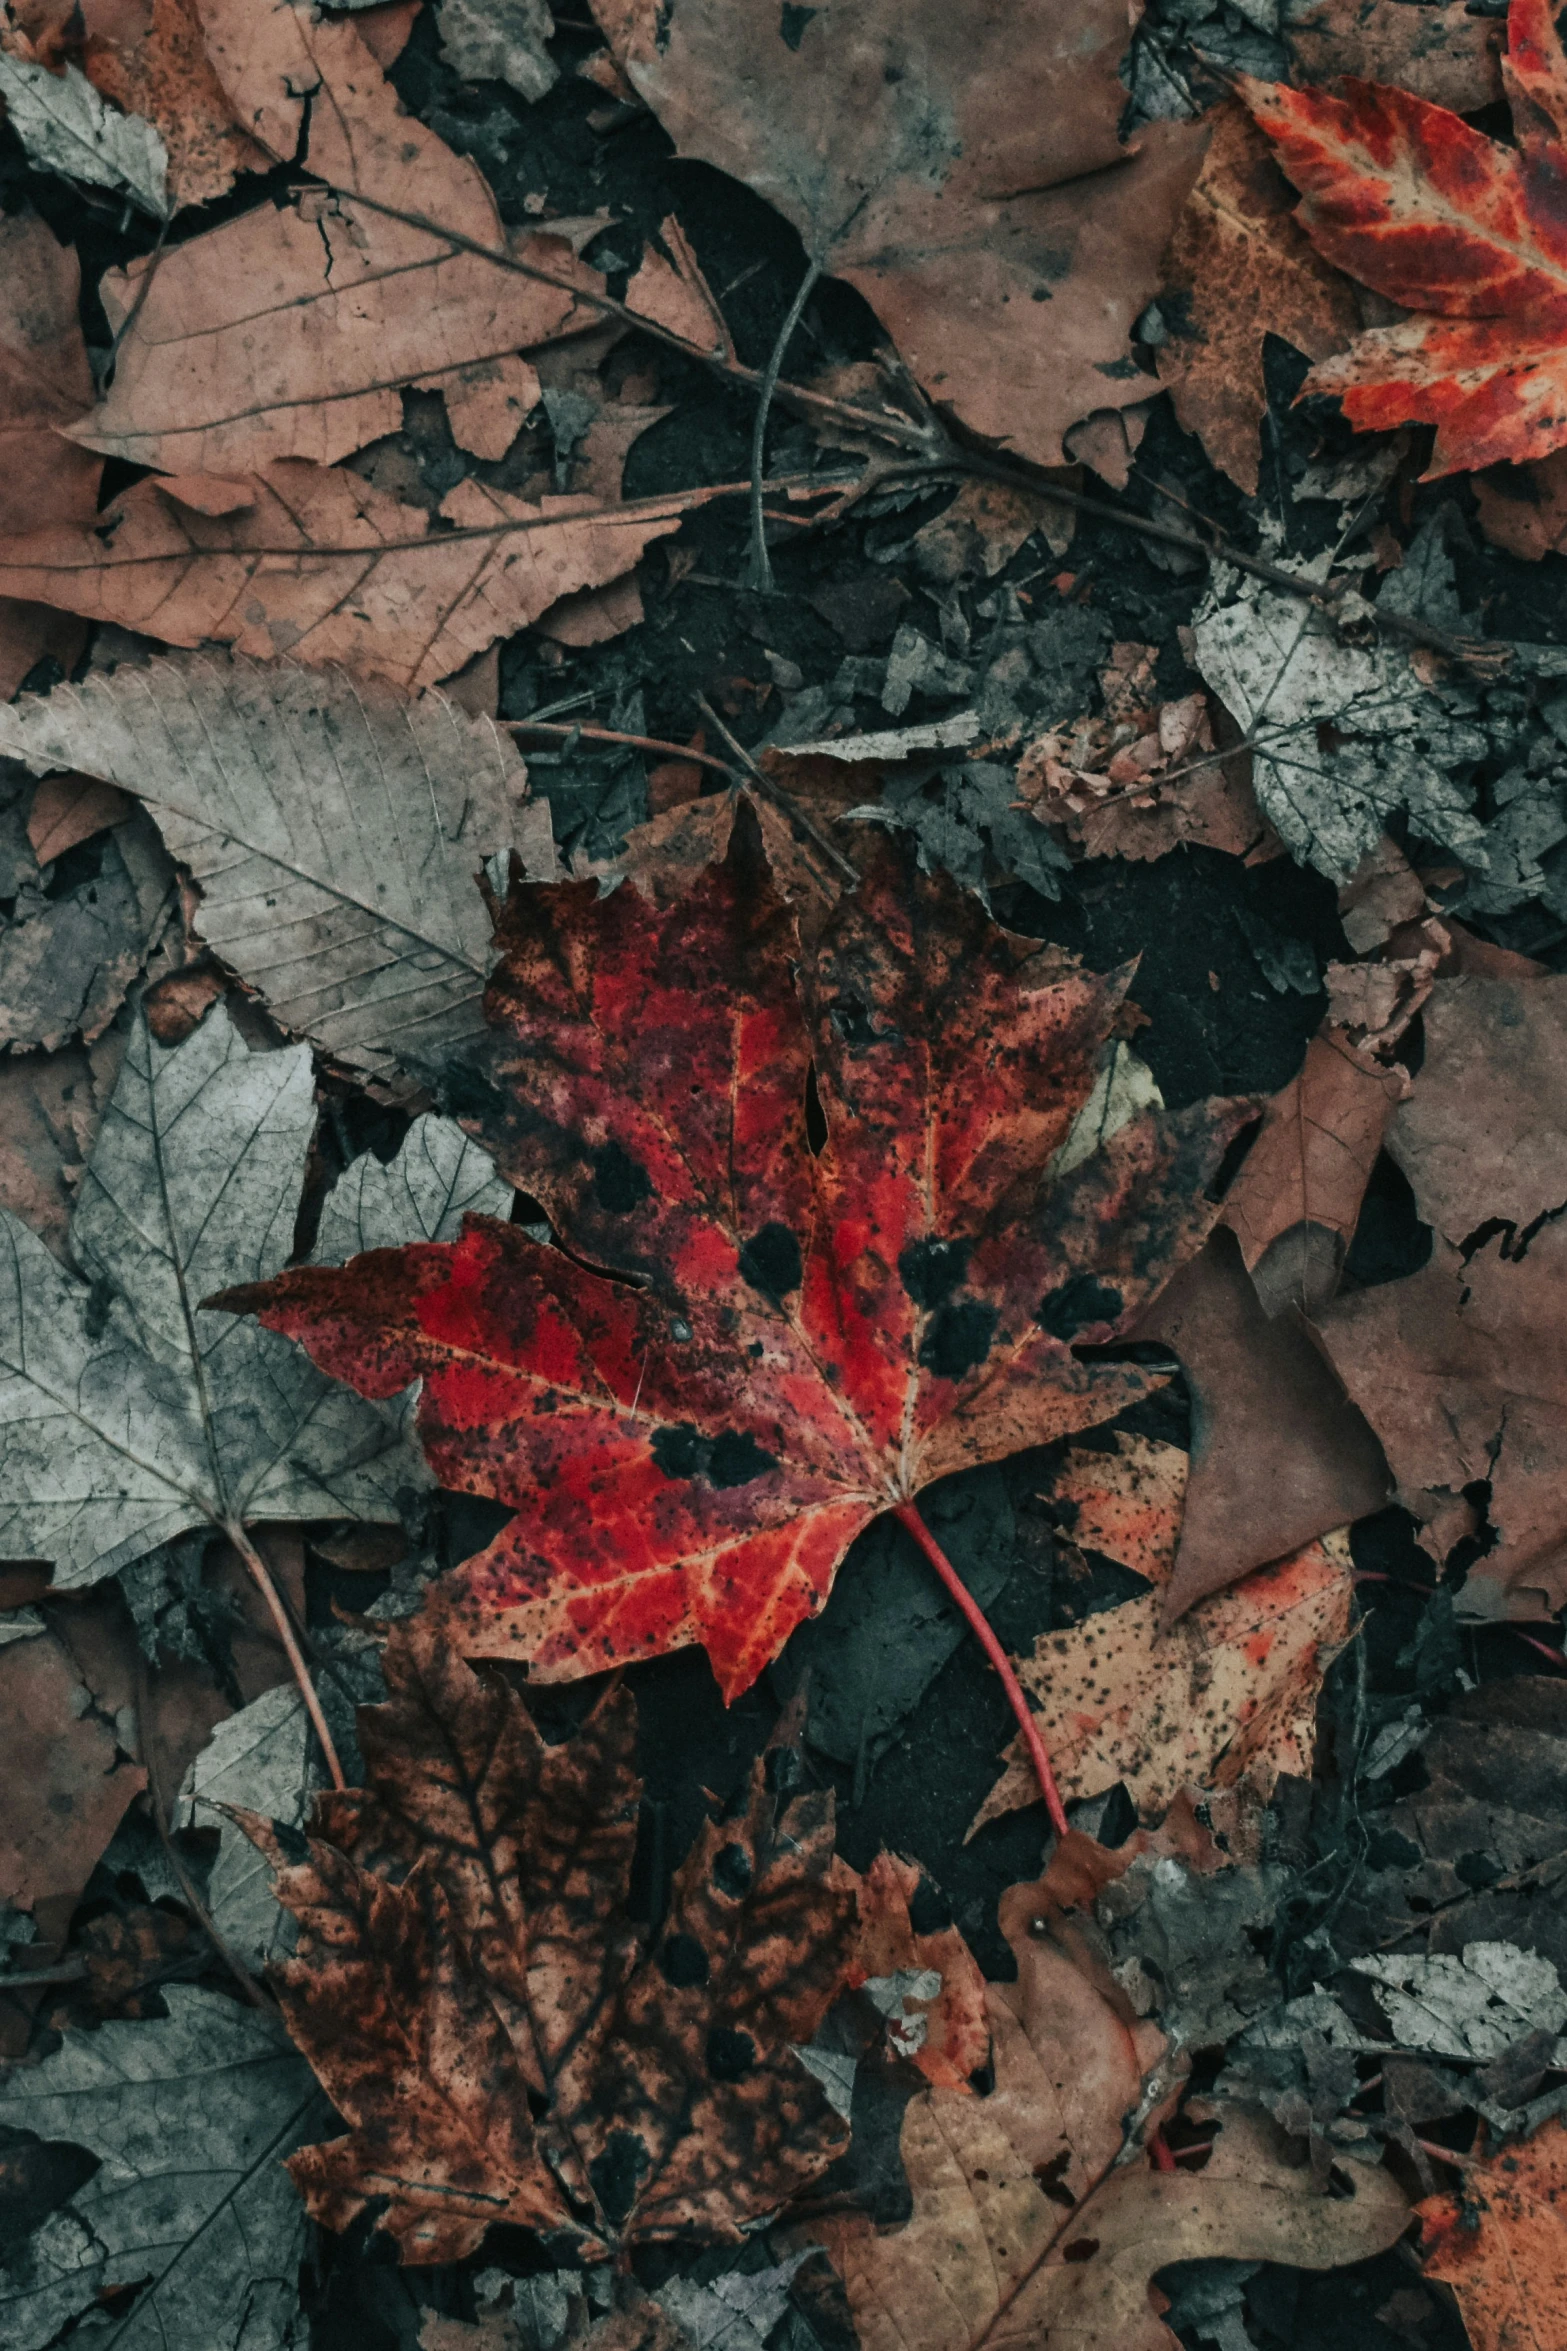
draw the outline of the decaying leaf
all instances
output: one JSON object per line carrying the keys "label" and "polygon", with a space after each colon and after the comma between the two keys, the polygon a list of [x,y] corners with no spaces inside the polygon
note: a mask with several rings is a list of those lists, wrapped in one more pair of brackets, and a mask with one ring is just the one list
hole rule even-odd
{"label": "decaying leaf", "polygon": [[[1075,1539],[1134,1567],[1156,1590],[1099,1613],[1067,1631],[1043,1634],[1017,1672],[1039,1711],[1040,1727],[1065,1797],[1087,1799],[1122,1782],[1145,1821],[1161,1818],[1184,1786],[1232,1786],[1244,1778],[1264,1801],[1280,1771],[1310,1777],[1316,1705],[1323,1673],[1349,1629],[1353,1585],[1346,1537],[1337,1533],[1201,1602],[1170,1631],[1161,1629],[1158,1588],[1167,1583],[1176,1557],[1186,1459],[1174,1448],[1120,1434],[1115,1457],[1077,1455]],[[970,1829],[1038,1799],[1037,1783],[1016,1741],[1007,1767]]]}
{"label": "decaying leaf", "polygon": [[77,1035],[91,1045],[115,1016],[173,907],[174,877],[153,831],[139,813],[107,836],[94,870],[63,891],[49,888],[37,868],[16,887],[9,921],[0,924],[0,1042],[23,1050],[41,1046],[52,1051]]}
{"label": "decaying leaf", "polygon": [[1370,1954],[1351,1959],[1351,1970],[1369,1983],[1398,2044],[1462,2062],[1493,2060],[1533,2032],[1556,2036],[1567,2023],[1567,1998],[1552,1962],[1503,1940],[1468,1943],[1460,1954]]}
{"label": "decaying leaf", "polygon": [[65,766],[107,779],[144,798],[171,853],[189,868],[202,896],[194,918],[201,934],[271,1005],[278,1018],[345,1062],[388,1079],[434,1062],[479,1028],[483,983],[492,957],[490,919],[476,881],[485,859],[515,851],[532,878],[555,872],[547,803],[528,800],[526,769],[509,736],[491,721],[467,719],[439,694],[413,699],[386,683],[231,657],[198,656],[123,667],[0,710],[0,747],[40,772]]}
{"label": "decaying leaf", "polygon": [[[580,884],[514,893],[503,916],[487,1047],[452,1087],[504,1176],[543,1204],[568,1249],[540,1246],[516,1228],[474,1219],[457,1245],[372,1253],[342,1272],[309,1267],[226,1299],[305,1342],[321,1364],[384,1397],[420,1377],[422,1441],[441,1482],[514,1501],[520,1516],[449,1584],[452,1640],[561,1679],[701,1640],[728,1695],[742,1691],[826,1595],[848,1543],[872,1518],[939,1477],[1106,1418],[1158,1378],[1134,1365],[1083,1362],[1073,1345],[1108,1341],[1203,1235],[1217,1210],[1203,1189],[1242,1113],[1222,1103],[1133,1118],[1069,1174],[1051,1181],[1051,1163],[1093,1087],[1125,985],[1000,931],[947,883],[905,877],[889,851],[804,958],[745,827],[735,826],[726,858],[666,906]],[[831,1139],[813,1154],[805,1118],[809,1067]]]}
{"label": "decaying leaf", "polygon": [[[23,210],[0,218],[0,534],[7,537],[57,523],[89,524],[96,510],[101,461],[63,438],[58,429],[76,418],[92,397],[92,380],[79,318],[79,267],[76,256],[35,214]],[[38,659],[50,653],[69,666],[83,642],[79,623],[42,604],[0,597],[0,701],[10,699]]]}
{"label": "decaying leaf", "polygon": [[172,1983],[163,1987],[164,2017],[69,2031],[61,2047],[37,2065],[9,2068],[0,2090],[0,2125],[89,2150],[97,2160],[92,2174],[37,2230],[0,2281],[0,2325],[16,2351],[40,2351],[104,2299],[129,2286],[141,2290],[110,2322],[117,2351],[163,2351],[168,2344],[201,2345],[204,2351],[292,2351],[300,2342],[297,2273],[305,2248],[305,2216],[280,2161],[307,2133],[318,2096],[308,2070],[271,2018],[212,1992]]}
{"label": "decaying leaf", "polygon": [[319,1779],[311,1749],[311,1731],[301,1692],[291,1679],[266,1692],[216,1726],[211,1739],[186,1772],[173,1812],[173,1826],[217,1829],[220,1842],[207,1885],[207,1907],[227,1946],[255,1968],[288,1949],[287,1923],[274,1900],[267,1865],[226,1809],[234,1806],[260,1812],[276,1824],[295,1829],[302,1825]]}
{"label": "decaying leaf", "polygon": [[1073,0],[1036,19],[993,4],[956,16],[938,0],[781,18],[770,0],[751,0],[716,11],[685,0],[594,0],[594,12],[621,69],[685,154],[699,157],[759,190],[800,232],[808,254],[869,299],[925,391],[978,433],[1046,466],[1065,462],[1064,434],[1091,411],[1113,412],[1146,397],[1148,386],[1128,354],[1131,325],[1157,287],[1159,256],[1199,165],[1204,133],[1187,124],[1152,123],[1127,147],[1117,133],[1127,94],[1116,73],[1130,32],[1121,0]]}
{"label": "decaying leaf", "polygon": [[1361,324],[1356,298],[1342,276],[1317,255],[1293,217],[1292,193],[1243,106],[1232,100],[1216,111],[1201,172],[1179,220],[1165,261],[1160,311],[1171,331],[1157,349],[1158,379],[1169,389],[1179,423],[1198,435],[1211,460],[1249,494],[1258,488],[1261,424],[1268,405],[1263,374],[1263,338],[1271,332],[1317,362],[1344,348]]}
{"label": "decaying leaf", "polygon": [[1388,1126],[1387,1147],[1408,1175],[1422,1219],[1437,1228],[1430,1258],[1417,1274],[1336,1300],[1322,1320],[1323,1335],[1344,1380],[1384,1442],[1404,1502],[1424,1525],[1429,1545],[1441,1556],[1470,1525],[1464,1488],[1484,1479],[1497,1542],[1473,1568],[1466,1607],[1539,1612],[1527,1595],[1567,1591],[1567,1530],[1562,1511],[1562,1403],[1567,1394],[1562,1308],[1567,1292],[1567,1228],[1559,1221],[1561,1093],[1552,1076],[1567,1048],[1567,982],[1551,974],[1517,980],[1439,979],[1425,1008],[1426,1052],[1413,1093]]}
{"label": "decaying leaf", "polygon": [[592,2261],[634,2243],[682,2235],[731,2242],[840,2151],[848,2135],[790,2044],[809,2040],[849,1968],[856,1911],[851,1879],[832,1855],[832,1797],[785,1794],[791,1775],[758,1761],[744,1803],[703,1831],[675,1878],[655,1951],[624,1915],[640,1791],[633,1765],[635,1710],[627,1691],[606,1695],[573,1739],[546,1747],[517,1694],[498,1680],[481,1681],[420,1622],[394,1630],[384,1658],[390,1701],[359,1716],[369,1787],[319,1800],[308,1862],[289,1867],[267,1823],[251,1816],[248,1827],[279,1870],[277,1896],[300,1920],[298,1956],[275,1971],[287,2024],[352,2130],[294,2157],[289,2166],[313,2215],[339,2229],[370,2203],[407,2261],[461,2259],[497,2220],[557,2232]]}
{"label": "decaying leaf", "polygon": [[1316,366],[1306,388],[1340,395],[1350,423],[1370,431],[1416,421],[1438,428],[1428,476],[1545,456],[1567,439],[1567,258],[1558,200],[1567,112],[1567,59],[1549,0],[1511,0],[1502,78],[1512,110],[1516,146],[1493,141],[1452,113],[1396,86],[1349,82],[1342,97],[1241,77],[1237,87],[1305,200],[1295,216],[1326,260],[1417,315],[1361,335],[1346,353]]}
{"label": "decaying leaf", "polygon": [[49,1631],[0,1646],[0,1719],[5,1723],[6,1771],[0,1782],[0,1902],[33,1913],[45,1938],[60,1937],[90,1873],[131,1800],[146,1783],[146,1772],[119,1754],[114,1732],[96,1711],[67,1650]]}
{"label": "decaying leaf", "polygon": [[0,541],[0,597],[34,598],[190,647],[216,640],[266,660],[283,656],[370,671],[413,693],[454,673],[485,648],[541,616],[561,597],[620,576],[702,493],[606,508],[573,496],[532,502],[464,480],[443,500],[440,529],[423,509],[402,504],[351,472],[288,460],[223,486],[223,498],[198,504],[202,482],[143,480],[124,493],[91,527],[46,526]]}
{"label": "decaying leaf", "polygon": [[527,100],[538,100],[558,79],[558,70],[545,45],[555,30],[547,0],[443,0],[441,15],[441,42],[443,58],[465,79],[491,78],[506,81]]}
{"label": "decaying leaf", "polygon": [[1567,2338],[1567,2127],[1559,2118],[1548,2122],[1531,2141],[1501,2149],[1486,2162],[1465,2170],[1459,2191],[1433,2196],[1417,2207],[1426,2274],[1452,2287],[1473,2351],[1528,2351]]}
{"label": "decaying leaf", "polygon": [[241,126],[275,160],[292,162],[308,115],[308,169],[342,194],[302,191],[280,204],[264,203],[102,282],[110,329],[122,332],[112,386],[77,432],[84,444],[169,474],[248,473],[277,460],[299,458],[325,465],[400,426],[402,384],[441,389],[475,367],[520,376],[519,352],[593,321],[578,312],[574,287],[603,288],[559,233],[520,234],[514,249],[558,281],[551,284],[502,268],[440,236],[352,202],[353,193],[428,218],[476,245],[505,253],[512,249],[483,174],[402,108],[351,19],[320,18],[310,6],[204,0],[208,54]]}
{"label": "decaying leaf", "polygon": [[58,1256],[64,1258],[69,1217],[81,1175],[119,1059],[119,1039],[113,1029],[90,1050],[73,1044],[51,1054],[12,1054],[0,1059],[0,1205],[26,1223]]}
{"label": "decaying leaf", "polygon": [[1191,1472],[1176,1563],[1164,1596],[1162,1618],[1167,1627],[1204,1594],[1224,1589],[1251,1568],[1290,1556],[1319,1535],[1381,1508],[1388,1498],[1388,1468],[1380,1443],[1296,1308],[1286,1307],[1270,1319],[1246,1270],[1234,1232],[1222,1225],[1200,1254],[1179,1270],[1137,1326],[1137,1336],[1168,1344],[1181,1360],[1193,1398]]}
{"label": "decaying leaf", "polygon": [[1149,2280],[1166,2263],[1201,2256],[1279,2260],[1320,2269],[1363,2257],[1395,2241],[1408,2219],[1405,2201],[1388,2173],[1353,2166],[1353,2195],[1337,2202],[1313,2192],[1310,2171],[1288,2169],[1261,2127],[1237,2115],[1220,2136],[1205,2172],[1193,2178],[1118,2162],[1127,2115],[1143,2108],[1145,2083],[1163,2052],[1163,2035],[1116,2003],[1117,1987],[1068,1955],[1083,1948],[1053,1931],[1051,1904],[1041,1888],[1019,1885],[1004,1895],[1000,1920],[1019,1962],[1016,1986],[989,1985],[996,2088],[983,2100],[927,2089],[907,2107],[900,2146],[915,2208],[906,2227],[878,2234],[860,2215],[816,2224],[811,2235],[826,2245],[841,2275],[864,2351],[956,2351],[979,2340],[1056,2351],[1168,2351],[1176,2340],[1155,2314]]}
{"label": "decaying leaf", "polygon": [[199,1312],[199,1300],[240,1273],[257,1274],[288,1254],[315,1113],[309,1051],[248,1052],[220,1004],[180,1048],[161,1049],[138,1019],[71,1218],[71,1248],[87,1279],[70,1276],[17,1218],[5,1213],[4,1377],[0,1387],[0,1545],[9,1557],[53,1560],[61,1589],[93,1582],[190,1527],[236,1521],[368,1516],[395,1519],[397,1490],[420,1482],[396,1415],[365,1404],[310,1371],[297,1353],[260,1331]]}
{"label": "decaying leaf", "polygon": [[459,1237],[464,1216],[469,1213],[507,1219],[512,1205],[512,1189],[500,1180],[490,1159],[453,1122],[428,1113],[414,1120],[393,1161],[385,1164],[368,1152],[352,1161],[324,1200],[312,1261],[337,1264],[368,1249],[397,1246],[409,1240],[452,1241]]}
{"label": "decaying leaf", "polygon": [[1498,60],[1499,30],[1493,18],[1472,13],[1464,0],[1433,0],[1415,9],[1390,0],[1293,0],[1288,12],[1286,36],[1302,79],[1312,83],[1334,82],[1339,76],[1353,76],[1364,82],[1391,83],[1415,96],[1459,113],[1476,112],[1503,96]]}
{"label": "decaying leaf", "polygon": [[848,1980],[851,1987],[863,1986],[888,2019],[888,2041],[896,2055],[909,2058],[931,2084],[962,2093],[988,2060],[990,2040],[984,1979],[956,1926],[916,1931],[911,1913],[922,1891],[922,1872],[910,1862],[883,1851],[859,1880],[857,1935]]}
{"label": "decaying leaf", "polygon": [[138,115],[122,113],[105,99],[75,64],[55,73],[32,57],[27,39],[14,30],[8,7],[0,18],[0,101],[28,156],[37,167],[126,196],[140,209],[162,220],[171,212],[167,152],[155,126]]}

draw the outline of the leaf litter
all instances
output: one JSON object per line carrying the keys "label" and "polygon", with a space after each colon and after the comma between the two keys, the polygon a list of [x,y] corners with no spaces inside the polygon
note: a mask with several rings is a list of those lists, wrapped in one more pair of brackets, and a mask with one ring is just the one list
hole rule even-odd
{"label": "leaf litter", "polygon": [[[847,2339],[1326,2345],[1362,2305],[1419,2351],[1470,2341],[1510,2345],[1555,2278],[1566,2052],[1553,1079],[1567,825],[1557,618],[1547,222],[1563,67],[1541,16],[1153,0],[1135,34],[1094,4],[1055,28],[757,15],[604,6],[595,31],[511,0],[259,13],[219,0],[19,0],[5,12],[7,276],[0,302],[0,752],[0,1185],[13,1261],[0,1670],[10,1687],[0,1828],[0,2274],[16,2339],[458,2345],[836,2351]],[[1540,280],[1526,331],[1472,221],[1437,293],[1407,237],[1453,155],[1513,203]],[[1048,1834],[1020,1742],[969,1845],[1008,1727],[1000,1669],[1061,1772]],[[232,1309],[265,1284],[334,1371]],[[1371,121],[1405,142],[1402,179],[1350,154]]]}

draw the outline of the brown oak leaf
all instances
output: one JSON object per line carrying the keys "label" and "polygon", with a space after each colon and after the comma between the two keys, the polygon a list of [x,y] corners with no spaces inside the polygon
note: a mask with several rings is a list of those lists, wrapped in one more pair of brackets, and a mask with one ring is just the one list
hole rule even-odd
{"label": "brown oak leaf", "polygon": [[481,1680],[416,1621],[393,1632],[384,1658],[390,1700],[359,1715],[367,1786],[318,1799],[307,1860],[291,1865],[270,1823],[245,1815],[246,1828],[278,1869],[277,1895],[301,1922],[296,1956],[275,1971],[289,2029],[351,2130],[289,2159],[311,2213],[340,2230],[371,2203],[407,2262],[459,2260],[499,2221],[555,2232],[591,2260],[647,2240],[680,2237],[732,2242],[841,2151],[849,2134],[792,2047],[810,2039],[850,1967],[856,1915],[853,1875],[834,1859],[832,1795],[799,1792],[794,1749],[777,1744],[757,1763],[742,1801],[704,1829],[674,1879],[667,1915],[651,1944],[625,1913],[641,1789],[634,1767],[635,1706],[628,1692],[612,1689],[568,1742],[547,1747],[518,1695],[499,1679]]}

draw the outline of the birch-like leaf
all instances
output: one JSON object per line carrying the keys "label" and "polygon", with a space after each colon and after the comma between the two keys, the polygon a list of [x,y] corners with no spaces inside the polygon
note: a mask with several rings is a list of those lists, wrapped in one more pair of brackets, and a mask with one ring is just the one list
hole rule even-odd
{"label": "birch-like leaf", "polygon": [[199,1523],[332,1517],[395,1519],[398,1490],[423,1482],[416,1456],[404,1446],[402,1411],[374,1408],[311,1369],[296,1349],[247,1323],[201,1309],[200,1301],[222,1287],[276,1268],[288,1257],[316,1105],[308,1050],[250,1053],[220,1004],[180,1047],[161,1049],[139,1018],[71,1219],[71,1248],[88,1279],[75,1280],[15,1215],[0,1221],[0,1556],[54,1561],[58,1588],[86,1586]]}
{"label": "birch-like leaf", "polygon": [[145,800],[171,853],[189,867],[203,894],[197,926],[216,951],[265,996],[279,1019],[343,1061],[386,1078],[440,1056],[479,1031],[492,925],[475,877],[488,855],[515,850],[536,879],[555,872],[547,803],[528,801],[526,770],[509,737],[491,721],[470,719],[437,694],[412,698],[382,680],[195,654],[122,669],[0,709],[0,748],[40,772],[66,767],[119,784]]}
{"label": "birch-like leaf", "polygon": [[[308,2071],[271,2018],[213,1993],[171,1983],[162,1989],[167,2016],[68,2033],[61,2047],[36,2067],[14,2067],[0,2092],[0,2126],[87,2149],[100,2160],[92,2176],[43,2225],[0,2277],[0,2336],[9,2351],[37,2351],[108,2291],[139,2284],[137,2299],[106,2331],[115,2351],[287,2351],[307,2338],[298,2306],[297,2274],[304,2247],[304,2212],[281,2161],[308,2134],[316,2093]],[[105,2327],[86,2324],[73,2341],[105,2341]]]}
{"label": "birch-like leaf", "polygon": [[312,1263],[338,1264],[369,1249],[395,1247],[414,1240],[447,1242],[459,1239],[464,1215],[472,1212],[507,1220],[514,1195],[497,1173],[493,1161],[450,1120],[427,1113],[415,1120],[395,1158],[385,1165],[368,1152],[351,1162],[324,1201]]}
{"label": "birch-like leaf", "polygon": [[58,73],[0,49],[0,101],[30,160],[38,167],[128,196],[143,210],[163,219],[170,211],[167,152],[156,128],[138,115],[122,113],[107,102],[75,64]]}
{"label": "birch-like leaf", "polygon": [[274,1899],[268,1864],[223,1807],[240,1806],[294,1829],[302,1825],[318,1780],[312,1760],[310,1727],[300,1691],[292,1679],[268,1691],[217,1726],[208,1744],[191,1764],[179,1791],[175,1826],[217,1828],[221,1844],[207,1885],[208,1906],[224,1941],[250,1965],[259,1966],[293,1948],[292,1923]]}

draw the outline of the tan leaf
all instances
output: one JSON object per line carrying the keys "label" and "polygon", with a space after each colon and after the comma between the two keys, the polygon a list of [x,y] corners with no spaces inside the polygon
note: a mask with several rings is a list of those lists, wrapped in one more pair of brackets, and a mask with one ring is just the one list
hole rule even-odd
{"label": "tan leaf", "polygon": [[47,1941],[61,1936],[82,1888],[132,1798],[147,1784],[144,1770],[119,1758],[113,1727],[97,1714],[66,1650],[49,1631],[0,1646],[0,1718],[6,1723],[6,1770],[0,1782],[0,1900],[40,1914],[39,1925]]}
{"label": "tan leaf", "polygon": [[[1393,1113],[1410,1089],[1402,1072],[1377,1063],[1329,1022],[1311,1042],[1298,1075],[1267,1105],[1262,1128],[1225,1201],[1223,1220],[1236,1234],[1264,1310],[1273,1315],[1292,1302],[1309,1314],[1318,1312],[1335,1294],[1372,1170]],[[1385,966],[1351,966],[1374,973]]]}
{"label": "tan leaf", "polygon": [[652,540],[677,528],[690,495],[604,509],[572,497],[530,502],[465,480],[446,499],[441,513],[456,528],[434,531],[424,510],[404,505],[349,472],[287,460],[250,477],[251,503],[230,513],[206,516],[168,497],[154,478],[134,484],[94,526],[44,528],[0,542],[0,595],[33,596],[189,647],[214,639],[264,659],[286,654],[310,664],[336,663],[381,675],[411,692],[436,683],[491,644],[535,620],[562,597],[621,576]]}
{"label": "tan leaf", "polygon": [[724,317],[677,219],[672,214],[662,221],[659,232],[664,251],[649,245],[626,289],[626,307],[704,350],[732,356],[732,343]]}
{"label": "tan leaf", "polygon": [[114,1069],[100,1066],[112,1058],[113,1032],[91,1049],[73,1044],[51,1054],[9,1054],[0,1059],[0,1205],[16,1214],[63,1260],[67,1259],[66,1233],[76,1187],[94,1138]]}
{"label": "tan leaf", "polygon": [[1159,257],[1198,167],[1205,133],[1191,124],[1150,123],[1128,148],[1117,133],[1127,94],[1116,73],[1129,37],[1124,0],[1065,0],[1051,11],[1024,15],[1003,6],[957,11],[937,0],[826,10],[783,22],[764,0],[718,10],[664,10],[657,0],[595,0],[595,14],[621,68],[685,155],[699,157],[759,190],[801,233],[807,252],[866,296],[927,393],[981,435],[1047,466],[1067,461],[1062,437],[1079,418],[1141,403],[1151,387],[1129,358],[1129,329],[1157,285]]}
{"label": "tan leaf", "polygon": [[[510,373],[510,395],[521,399],[516,354],[583,323],[572,287],[602,288],[564,238],[544,230],[515,239],[515,250],[565,283],[547,284],[506,270],[442,237],[316,188],[259,207],[104,279],[101,292],[112,331],[122,330],[112,388],[75,433],[83,445],[170,473],[238,472],[290,457],[327,464],[400,426],[402,387],[494,363]],[[274,158],[292,160],[309,107],[308,168],[333,187],[425,216],[482,247],[507,251],[508,238],[483,175],[403,109],[351,20],[323,18],[286,0],[202,0],[210,59],[240,122]]]}
{"label": "tan leaf", "polygon": [[1404,2199],[1390,2175],[1354,2167],[1354,2196],[1335,2201],[1313,2193],[1310,2172],[1288,2170],[1271,2141],[1240,2117],[1226,2127],[1202,2175],[1157,2173],[1136,2160],[1119,2165],[1127,2113],[1138,2109],[1163,2039],[1147,2022],[1130,2021],[1068,1956],[1041,1888],[1023,1886],[1002,1897],[1002,1923],[1019,1961],[1016,1986],[990,1986],[996,2089],[984,2100],[928,2089],[906,2109],[900,2149],[915,2208],[906,2226],[879,2235],[860,2215],[817,2223],[811,2233],[830,2253],[843,2278],[862,2351],[968,2351],[976,2342],[1039,2351],[1173,2351],[1175,2338],[1157,2317],[1149,2289],[1153,2274],[1169,2262],[1197,2257],[1268,2259],[1322,2269],[1365,2258],[1397,2239],[1408,2217]]}
{"label": "tan leaf", "polygon": [[114,786],[84,775],[67,774],[47,776],[36,788],[27,824],[28,837],[40,867],[99,831],[125,820],[133,803]]}
{"label": "tan leaf", "polygon": [[1266,140],[1240,102],[1231,99],[1211,117],[1211,138],[1201,172],[1178,223],[1165,262],[1165,289],[1184,300],[1169,304],[1171,333],[1156,351],[1159,379],[1169,389],[1179,423],[1199,437],[1210,459],[1249,494],[1258,488],[1261,423],[1268,407],[1263,371],[1264,337],[1274,333],[1312,360],[1344,350],[1362,323],[1354,288],[1317,253],[1293,218],[1296,194],[1274,162]]}
{"label": "tan leaf", "polygon": [[[0,217],[0,537],[34,530],[45,525],[88,524],[95,514],[102,461],[63,438],[60,429],[77,417],[92,398],[92,379],[79,320],[80,279],[76,255],[36,215],[25,211]],[[31,599],[0,595],[0,701],[12,697],[38,659],[49,653],[68,667],[80,653],[81,624]]]}
{"label": "tan leaf", "polygon": [[1395,86],[1458,113],[1477,112],[1503,95],[1498,58],[1501,30],[1494,19],[1475,15],[1464,0],[1433,0],[1413,11],[1393,0],[1296,0],[1289,13],[1285,35],[1305,82],[1331,81],[1342,74]]}

